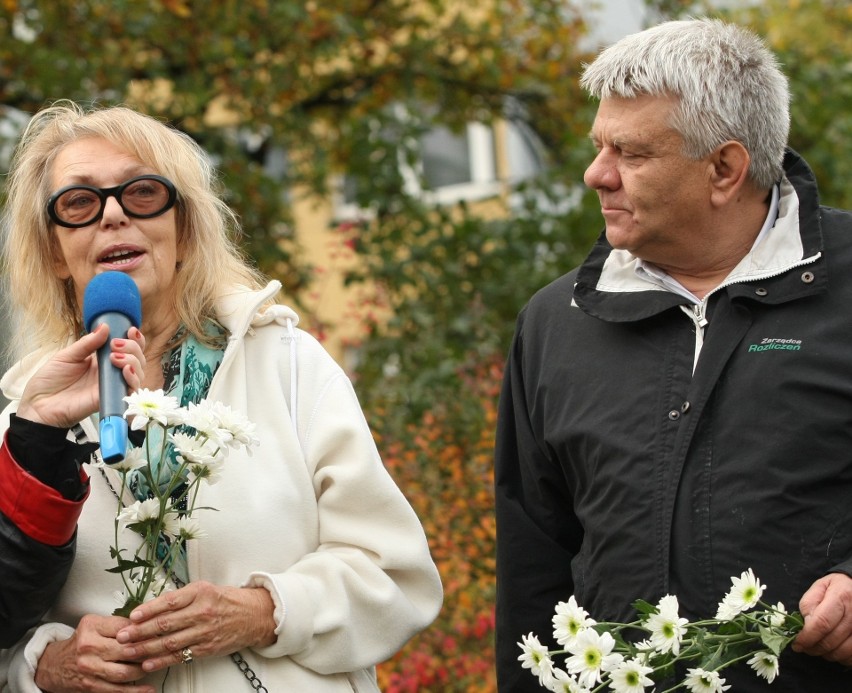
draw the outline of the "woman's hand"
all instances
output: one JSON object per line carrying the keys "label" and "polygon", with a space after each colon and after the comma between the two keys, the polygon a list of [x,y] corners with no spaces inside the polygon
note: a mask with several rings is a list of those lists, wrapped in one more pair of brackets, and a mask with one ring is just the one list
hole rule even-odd
{"label": "woman's hand", "polygon": [[[97,349],[106,343],[109,335],[109,327],[101,324],[97,329],[58,352],[37,371],[27,383],[16,414],[21,417],[35,422],[67,429],[99,409]],[[111,340],[110,362],[121,370],[130,392],[139,388],[144,378],[145,358],[143,354],[144,338],[138,328],[131,327],[126,338],[115,338]]]}
{"label": "woman's hand", "polygon": [[115,641],[115,634],[128,623],[127,619],[112,616],[108,617],[88,615],[81,619],[73,635],[67,640],[50,643],[40,658],[35,676],[35,684],[40,690],[51,693],[155,693],[155,688],[147,685],[133,685],[134,681],[141,679],[145,675],[140,664],[122,660],[124,648]]}
{"label": "woman's hand", "polygon": [[271,645],[275,640],[274,603],[266,588],[242,588],[216,585],[198,580],[178,590],[166,593],[136,608],[130,615],[131,623],[120,630],[116,637],[119,643],[124,644],[124,658],[141,662],[145,672],[151,672],[184,662],[184,650],[189,649],[193,658],[227,655],[246,647]]}

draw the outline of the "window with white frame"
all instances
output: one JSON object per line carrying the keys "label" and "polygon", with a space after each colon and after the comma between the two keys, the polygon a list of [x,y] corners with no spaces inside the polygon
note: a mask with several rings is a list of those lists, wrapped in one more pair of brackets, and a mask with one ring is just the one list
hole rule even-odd
{"label": "window with white frame", "polygon": [[[400,170],[408,193],[439,204],[449,204],[463,200],[475,200],[488,198],[500,193],[500,181],[516,183],[535,175],[544,168],[541,145],[534,133],[524,122],[514,119],[503,122],[506,127],[493,128],[482,123],[470,122],[462,130],[453,130],[444,126],[435,126],[419,138],[419,160],[414,167],[401,161]],[[336,219],[362,218],[365,212],[355,205],[356,189],[353,179],[342,175],[337,183],[337,192],[334,203]],[[499,131],[502,140],[500,144],[504,153],[502,164],[498,166],[496,135]]]}
{"label": "window with white frame", "polygon": [[431,130],[421,138],[421,172],[426,190],[419,191],[441,203],[451,202],[466,199],[480,199],[498,193],[494,133],[491,127],[478,123],[470,123],[460,132],[455,132],[445,127],[438,127]]}

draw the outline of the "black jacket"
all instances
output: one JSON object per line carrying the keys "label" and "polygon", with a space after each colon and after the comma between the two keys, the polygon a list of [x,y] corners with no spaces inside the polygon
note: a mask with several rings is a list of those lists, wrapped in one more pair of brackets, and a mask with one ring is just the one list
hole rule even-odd
{"label": "black jacket", "polygon": [[[75,530],[76,520],[88,490],[88,481],[80,472],[80,464],[98,447],[95,443],[78,444],[66,438],[69,431],[28,421],[12,414],[7,435],[0,443],[0,648],[10,647],[31,627],[37,623],[53,602],[64,583],[74,559],[76,535]],[[60,497],[68,502],[56,502]]]}
{"label": "black jacket", "polygon": [[[751,567],[767,588],[763,599],[797,610],[800,597],[816,579],[834,570],[852,574],[852,214],[819,206],[813,173],[794,152],[787,153],[779,220],[763,242],[762,256],[707,297],[704,342],[695,370],[696,326],[681,307],[690,303],[675,293],[634,285],[632,267],[604,262],[615,253],[602,236],[583,265],[537,293],[521,313],[508,362],[500,406],[496,453],[497,567],[497,666],[501,692],[542,691],[535,678],[517,662],[520,636],[531,631],[554,646],[551,619],[555,604],[571,595],[599,621],[633,619],[631,605],[638,597],[654,603],[665,594],[677,594],[684,618],[713,617],[734,576]],[[736,692],[852,692],[852,673],[836,664],[786,650],[781,657],[780,675],[770,687],[749,670],[728,669],[723,674]]]}
{"label": "black jacket", "polygon": [[5,515],[0,512],[0,648],[10,647],[31,627],[36,624],[52,603],[65,581],[74,558],[74,540],[60,547],[50,546],[27,536]]}

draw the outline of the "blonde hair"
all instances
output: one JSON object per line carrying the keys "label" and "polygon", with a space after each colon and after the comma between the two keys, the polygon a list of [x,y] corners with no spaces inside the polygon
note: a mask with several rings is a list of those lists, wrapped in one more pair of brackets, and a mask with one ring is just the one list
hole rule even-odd
{"label": "blonde hair", "polygon": [[177,240],[183,255],[176,277],[175,312],[188,332],[206,342],[204,323],[214,316],[214,301],[229,288],[238,284],[254,290],[267,283],[261,273],[251,266],[236,244],[240,226],[236,217],[216,192],[217,176],[206,154],[191,137],[149,116],[122,106],[86,109],[75,103],[63,100],[37,113],[29,122],[13,155],[8,181],[3,262],[8,294],[18,324],[11,351],[17,358],[34,347],[51,349],[83,333],[80,310],[72,281],[59,279],[54,270],[59,248],[45,207],[52,185],[51,169],[58,153],[69,143],[88,138],[102,138],[117,146],[174,183],[178,192],[176,210]]}

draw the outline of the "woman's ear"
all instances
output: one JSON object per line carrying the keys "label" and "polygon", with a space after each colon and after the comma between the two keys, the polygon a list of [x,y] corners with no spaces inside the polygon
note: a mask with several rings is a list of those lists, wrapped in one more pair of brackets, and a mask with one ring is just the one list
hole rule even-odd
{"label": "woman's ear", "polygon": [[52,249],[54,275],[63,280],[69,279],[71,275],[66,261],[60,249],[56,243]]}

